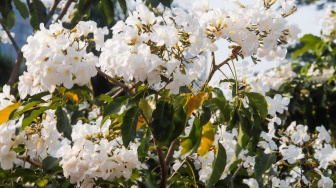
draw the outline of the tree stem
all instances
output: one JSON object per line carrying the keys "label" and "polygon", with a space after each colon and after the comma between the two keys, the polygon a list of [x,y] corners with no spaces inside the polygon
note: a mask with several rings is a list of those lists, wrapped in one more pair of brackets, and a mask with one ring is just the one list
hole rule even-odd
{"label": "tree stem", "polygon": [[204,91],[205,88],[209,83],[214,75],[216,71],[226,64],[232,59],[233,55],[231,55],[226,59],[224,61],[217,65],[215,63],[215,56],[214,52],[212,52],[212,56],[211,69],[209,74],[206,80],[203,84],[201,91]]}
{"label": "tree stem", "polygon": [[168,166],[166,165],[166,161],[165,161],[163,152],[161,147],[157,146],[157,148],[156,148],[158,156],[161,169],[161,177],[160,188],[165,188],[167,187],[168,171]]}
{"label": "tree stem", "polygon": [[12,71],[9,79],[7,83],[10,86],[11,90],[11,94],[15,95],[18,92],[12,88],[14,84],[17,80],[19,72],[19,70],[21,66],[23,58],[23,54],[21,50],[16,42],[10,32],[3,23],[1,19],[0,22],[0,23],[4,31],[5,31],[13,46],[16,51],[17,55],[17,59],[16,59],[14,67]]}
{"label": "tree stem", "polygon": [[176,138],[171,144],[169,148],[168,152],[165,159],[166,165],[170,165],[169,164],[172,158],[174,153],[174,149],[177,144],[178,144],[178,140]]}
{"label": "tree stem", "polygon": [[56,23],[59,19],[60,21],[64,16],[68,10],[68,9],[70,6],[73,0],[68,0],[65,5],[63,9],[61,11],[59,15],[55,21]]}
{"label": "tree stem", "polygon": [[47,24],[53,15],[57,7],[60,2],[60,0],[54,0],[54,2],[48,13],[47,18],[45,25]]}

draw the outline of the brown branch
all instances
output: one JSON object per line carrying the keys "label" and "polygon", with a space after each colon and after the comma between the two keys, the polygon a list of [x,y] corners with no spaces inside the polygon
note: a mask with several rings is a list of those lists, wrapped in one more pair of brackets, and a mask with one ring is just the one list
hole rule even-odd
{"label": "brown branch", "polygon": [[62,19],[68,10],[68,9],[73,1],[74,0],[68,0],[61,11],[59,15],[56,19],[55,22],[57,22],[57,21]]}
{"label": "brown branch", "polygon": [[135,94],[132,90],[133,89],[131,84],[131,86],[127,86],[127,85],[112,77],[108,75],[103,72],[97,67],[96,68],[96,69],[100,75],[101,75],[107,79],[111,81],[122,88],[124,90],[132,96]]}
{"label": "brown branch", "polygon": [[60,0],[54,0],[54,2],[48,13],[46,21],[47,22],[45,23],[46,25],[54,14],[55,11],[57,7],[60,2]]}
{"label": "brown branch", "polygon": [[34,166],[40,168],[42,168],[42,163],[39,162],[32,159],[31,158],[28,154],[27,156],[17,156],[17,158],[18,158],[29,163]]}
{"label": "brown branch", "polygon": [[218,70],[223,66],[229,62],[233,57],[235,55],[230,55],[230,57],[229,57],[219,64],[217,66],[215,63],[215,56],[213,51],[212,54],[212,65],[211,70],[206,80],[203,84],[201,91],[204,91],[205,88],[211,80],[217,70]]}
{"label": "brown branch", "polygon": [[161,148],[162,147],[157,146],[157,148],[156,148],[159,160],[161,171],[161,177],[160,188],[165,188],[167,187],[168,171],[168,166],[167,166],[165,161],[163,152]]}
{"label": "brown branch", "polygon": [[179,142],[178,139],[175,139],[171,144],[167,153],[165,160],[166,165],[170,165],[169,164],[173,156],[175,147],[178,143]]}
{"label": "brown branch", "polygon": [[1,19],[0,22],[0,23],[3,29],[6,33],[16,51],[17,55],[17,58],[13,69],[12,70],[10,77],[7,83],[10,86],[11,90],[11,94],[16,94],[16,91],[14,91],[13,86],[15,82],[16,82],[18,78],[19,70],[21,66],[23,58],[23,54],[21,50],[16,42],[10,32],[3,23]]}

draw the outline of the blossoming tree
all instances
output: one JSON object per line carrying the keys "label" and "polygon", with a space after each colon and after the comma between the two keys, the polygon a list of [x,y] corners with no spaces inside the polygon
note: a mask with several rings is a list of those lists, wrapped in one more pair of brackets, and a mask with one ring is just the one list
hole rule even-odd
{"label": "blossoming tree", "polygon": [[[296,11],[294,1],[281,1],[281,9],[273,8],[275,1],[257,0],[251,5],[244,5],[235,1],[228,7],[209,9],[207,1],[199,1],[189,10],[159,6],[151,9],[140,3],[133,12],[129,12],[125,21],[119,21],[111,29],[113,37],[108,37],[110,30],[106,27],[99,27],[95,21],[80,21],[83,17],[82,13],[90,3],[81,0],[72,5],[72,0],[61,3],[63,7],[52,23],[47,24],[60,2],[55,0],[45,18],[38,17],[46,6],[39,0],[31,1],[28,8],[20,0],[8,0],[0,5],[3,18],[2,25],[6,35],[1,40],[12,42],[18,53],[17,64],[25,58],[27,68],[15,86],[12,77],[9,85],[5,85],[0,96],[0,178],[2,186],[103,187],[295,187],[333,187],[334,178],[335,150],[332,145],[332,139],[324,125],[316,125],[316,129],[308,131],[308,126],[292,122],[280,128],[282,115],[287,111],[291,100],[280,92],[274,93],[284,82],[278,83],[270,72],[254,76],[248,58],[255,63],[285,58],[287,43],[297,41],[298,26],[288,24],[286,18]],[[24,18],[30,16],[35,31],[27,40],[27,44],[19,49],[9,31],[11,14],[10,9],[14,4]],[[94,98],[90,79],[97,74],[101,75],[117,86],[107,93]],[[96,0],[107,25],[111,24],[114,17],[112,0]],[[227,40],[225,51],[229,52],[226,59],[216,63],[217,40]],[[294,73],[287,67],[285,76],[294,77]],[[65,24],[68,18],[75,20],[75,25]],[[125,10],[125,1],[119,1],[120,7]],[[331,36],[336,28],[332,28],[325,36]],[[10,94],[17,86],[18,96]],[[72,6],[75,13],[70,12]]]}

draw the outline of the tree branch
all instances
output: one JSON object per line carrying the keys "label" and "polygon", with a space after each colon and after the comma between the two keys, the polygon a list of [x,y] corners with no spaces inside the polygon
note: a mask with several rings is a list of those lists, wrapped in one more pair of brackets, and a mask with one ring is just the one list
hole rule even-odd
{"label": "tree branch", "polygon": [[73,0],[68,0],[61,11],[59,15],[56,19],[55,22],[57,22],[57,21],[62,19],[68,10],[68,9],[70,6]]}
{"label": "tree branch", "polygon": [[229,62],[233,57],[233,55],[229,55],[231,56],[229,57],[219,64],[217,66],[215,63],[215,56],[213,51],[212,54],[212,65],[211,70],[206,80],[203,84],[201,91],[204,91],[205,88],[211,80],[216,71]]}
{"label": "tree branch", "polygon": [[60,2],[60,0],[54,0],[54,2],[48,13],[45,25],[46,25],[54,14],[55,11],[57,7]]}
{"label": "tree branch", "polygon": [[9,79],[7,83],[10,86],[11,90],[11,94],[16,94],[16,91],[14,91],[13,86],[15,82],[16,82],[18,78],[19,70],[21,66],[23,58],[23,54],[21,50],[16,42],[10,32],[3,23],[1,19],[0,22],[0,23],[3,29],[6,33],[16,51],[17,55],[17,60],[16,58],[15,64],[13,68]]}
{"label": "tree branch", "polygon": [[158,156],[161,169],[161,177],[160,188],[165,188],[167,187],[168,171],[168,166],[166,164],[164,157],[163,152],[161,147],[157,146],[157,148],[156,148]]}
{"label": "tree branch", "polygon": [[31,158],[28,154],[27,156],[17,156],[17,158],[18,158],[29,163],[34,166],[40,168],[42,168],[42,163],[39,162],[32,159]]}
{"label": "tree branch", "polygon": [[166,165],[170,165],[169,164],[173,156],[175,147],[178,143],[179,142],[178,139],[175,139],[171,144],[167,153],[165,160]]}
{"label": "tree branch", "polygon": [[[132,96],[135,94],[132,90],[133,86],[131,85],[130,87],[116,79],[108,75],[103,72],[97,67],[96,68],[96,69],[100,75],[101,75],[107,79],[113,82],[119,86],[128,93]],[[138,84],[137,82],[136,84]]]}

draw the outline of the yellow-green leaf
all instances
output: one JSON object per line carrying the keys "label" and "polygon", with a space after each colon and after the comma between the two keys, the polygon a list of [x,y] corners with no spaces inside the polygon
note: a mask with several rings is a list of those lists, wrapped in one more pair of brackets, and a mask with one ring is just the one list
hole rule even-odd
{"label": "yellow-green leaf", "polygon": [[37,179],[36,185],[40,187],[43,187],[47,185],[49,181],[48,179],[39,179],[38,181]]}
{"label": "yellow-green leaf", "polygon": [[194,110],[199,109],[197,108],[201,107],[205,100],[208,96],[208,93],[204,92],[199,92],[197,95],[193,96],[191,96],[189,101],[188,102],[186,107],[187,109],[187,117],[191,117],[190,116]]}
{"label": "yellow-green leaf", "polygon": [[1,125],[8,121],[9,119],[10,114],[15,110],[20,107],[21,103],[17,102],[17,103],[12,104],[8,106],[0,111],[0,125]]}
{"label": "yellow-green leaf", "polygon": [[70,99],[76,103],[78,104],[79,100],[78,95],[73,92],[69,92],[71,91],[65,93],[65,95]]}
{"label": "yellow-green leaf", "polygon": [[204,125],[202,131],[202,135],[200,145],[197,151],[198,155],[202,156],[206,154],[212,146],[214,141],[214,137],[215,133],[214,128],[211,122],[209,121],[208,123]]}

